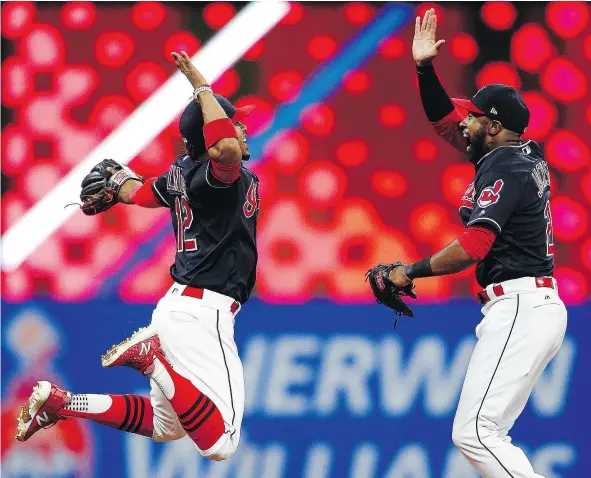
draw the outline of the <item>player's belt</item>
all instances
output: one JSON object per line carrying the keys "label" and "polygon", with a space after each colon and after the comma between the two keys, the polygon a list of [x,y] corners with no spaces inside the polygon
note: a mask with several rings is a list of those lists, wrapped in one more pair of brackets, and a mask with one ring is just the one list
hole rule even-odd
{"label": "player's belt", "polygon": [[[182,291],[181,295],[185,296],[189,296],[194,298],[203,299],[206,290],[202,288],[196,288],[188,286]],[[234,313],[240,308],[240,304],[234,300],[230,305],[230,313]],[[210,290],[206,292],[211,292]]]}
{"label": "player's belt", "polygon": [[555,280],[551,277],[526,277],[521,279],[510,280],[499,284],[495,284],[477,293],[477,297],[480,303],[484,305],[491,301],[493,298],[497,298],[508,293],[531,290],[535,288],[551,288],[557,290],[557,285]]}
{"label": "player's belt", "polygon": [[175,283],[169,290],[168,294],[186,296],[202,300],[204,304],[222,311],[229,311],[234,314],[239,310],[241,306],[239,302],[225,295],[206,289],[188,286]]}

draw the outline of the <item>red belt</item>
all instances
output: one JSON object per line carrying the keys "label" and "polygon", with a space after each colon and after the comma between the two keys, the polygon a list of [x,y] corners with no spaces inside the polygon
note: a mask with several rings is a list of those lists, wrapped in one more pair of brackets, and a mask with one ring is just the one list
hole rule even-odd
{"label": "red belt", "polygon": [[[185,296],[189,296],[194,298],[203,299],[204,292],[204,288],[197,288],[186,286],[182,292],[181,295]],[[235,313],[239,309],[240,305],[235,299],[230,308],[231,313]]]}
{"label": "red belt", "polygon": [[[554,281],[552,277],[536,277],[535,280],[535,284],[537,288],[550,288],[555,289]],[[477,297],[480,303],[483,305],[487,304],[491,300],[486,290],[486,289],[477,293]],[[498,285],[494,285],[492,289],[496,297],[499,297],[505,294],[505,293],[501,284],[496,284]]]}

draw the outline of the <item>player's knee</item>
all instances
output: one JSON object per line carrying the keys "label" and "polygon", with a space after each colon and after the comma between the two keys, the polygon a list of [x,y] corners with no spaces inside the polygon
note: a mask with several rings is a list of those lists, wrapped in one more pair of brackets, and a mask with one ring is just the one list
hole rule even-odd
{"label": "player's knee", "polygon": [[210,450],[202,451],[200,450],[201,455],[210,460],[217,461],[223,461],[233,456],[237,449],[238,445],[238,440],[229,434],[224,434],[220,439]]}
{"label": "player's knee", "polygon": [[472,451],[484,448],[486,446],[493,446],[496,441],[502,438],[502,435],[494,420],[481,416],[476,420],[472,420],[462,426],[454,426],[452,433],[452,440],[455,446],[463,452],[470,454]]}
{"label": "player's knee", "polygon": [[214,454],[205,457],[208,459],[215,461],[223,461],[233,456],[236,450],[237,449],[233,449],[229,450],[224,450]]}
{"label": "player's knee", "polygon": [[165,421],[159,420],[155,417],[154,422],[154,431],[152,437],[152,439],[158,442],[161,442],[177,440],[185,436],[186,432],[185,431],[180,424],[173,422],[166,423]]}
{"label": "player's knee", "polygon": [[178,430],[174,430],[163,432],[157,432],[155,429],[151,439],[158,442],[163,442],[177,440],[185,436],[184,430],[182,434]]}
{"label": "player's knee", "polygon": [[465,435],[458,430],[454,429],[452,432],[452,440],[454,444],[457,448],[461,450],[465,445]]}
{"label": "player's knee", "polygon": [[452,440],[454,444],[461,452],[466,453],[473,449],[478,447],[478,439],[475,428],[462,427],[460,428],[454,428],[452,432]]}

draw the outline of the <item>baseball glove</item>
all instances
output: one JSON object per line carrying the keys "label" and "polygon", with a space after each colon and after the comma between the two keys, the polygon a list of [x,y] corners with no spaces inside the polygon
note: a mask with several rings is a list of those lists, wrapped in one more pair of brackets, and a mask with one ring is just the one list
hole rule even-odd
{"label": "baseball glove", "polygon": [[404,287],[397,287],[389,278],[390,273],[394,268],[404,266],[400,261],[392,264],[379,264],[370,269],[366,274],[366,281],[369,280],[370,285],[377,302],[386,306],[392,309],[397,317],[394,326],[395,328],[399,317],[404,314],[409,317],[413,317],[414,313],[402,299],[401,296],[408,296],[416,300],[417,296],[414,291],[414,285],[412,282]]}
{"label": "baseball glove", "polygon": [[111,159],[105,159],[99,163],[86,175],[81,184],[81,191],[80,198],[82,202],[81,210],[87,215],[94,215],[106,211],[119,202],[119,192],[123,184],[130,179],[142,181],[144,180],[130,169],[122,165]]}

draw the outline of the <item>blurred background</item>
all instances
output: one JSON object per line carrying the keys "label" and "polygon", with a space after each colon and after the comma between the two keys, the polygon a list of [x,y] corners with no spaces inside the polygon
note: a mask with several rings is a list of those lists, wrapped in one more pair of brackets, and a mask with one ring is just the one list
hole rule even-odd
{"label": "blurred background", "polygon": [[[584,477],[591,467],[585,423],[591,423],[586,397],[591,380],[579,364],[591,364],[590,331],[591,244],[588,213],[591,200],[591,105],[588,80],[591,72],[590,7],[586,2],[354,3],[6,2],[1,5],[2,49],[2,442],[2,475],[9,477],[140,477],[476,478],[450,440],[453,415],[481,316],[474,294],[479,290],[471,269],[455,276],[416,281],[420,297],[415,320],[402,320],[394,331],[392,314],[374,303],[363,274],[375,262],[419,260],[450,243],[462,229],[457,209],[474,171],[465,158],[438,138],[423,115],[411,53],[414,17],[433,7],[439,17],[439,36],[447,41],[434,65],[450,95],[469,97],[484,84],[501,82],[519,89],[533,114],[526,136],[542,144],[551,169],[553,223],[560,294],[569,307],[569,327],[563,347],[543,375],[511,436],[526,450],[538,472],[550,477]],[[117,206],[101,216],[85,217],[75,208],[64,211],[62,206],[77,199],[80,173],[89,157],[107,151],[145,177],[160,175],[183,149],[177,121],[192,92],[188,83],[173,89],[166,83],[176,70],[168,52],[175,50],[197,55],[215,89],[238,105],[253,103],[258,107],[247,122],[252,168],[261,179],[258,243],[260,258],[255,294],[237,317],[236,338],[245,367],[247,395],[243,440],[237,456],[224,463],[202,461],[188,438],[165,445],[82,421],[68,420],[22,444],[14,441],[15,415],[36,379],[51,379],[79,393],[147,393],[146,379],[127,370],[102,370],[98,357],[110,346],[149,321],[154,305],[171,284],[168,270],[175,252],[169,211]]]}

